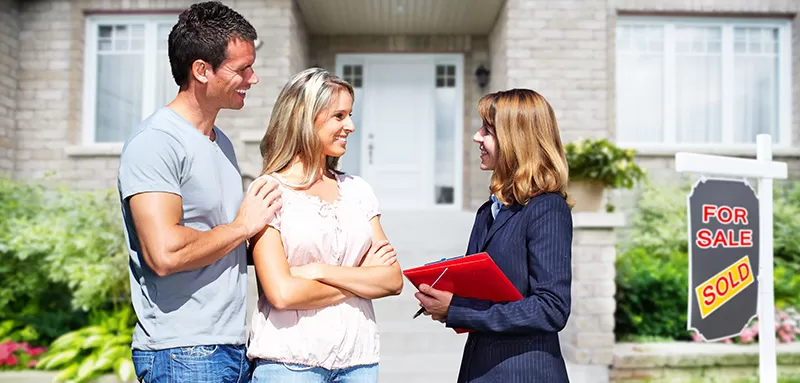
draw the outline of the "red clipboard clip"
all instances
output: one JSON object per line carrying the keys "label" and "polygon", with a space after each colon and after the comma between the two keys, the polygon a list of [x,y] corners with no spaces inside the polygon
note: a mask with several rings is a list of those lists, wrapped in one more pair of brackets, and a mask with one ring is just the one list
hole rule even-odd
{"label": "red clipboard clip", "polygon": [[[497,302],[507,302],[520,300],[524,298],[486,252],[448,259],[409,269],[403,271],[404,276],[417,288],[422,284],[435,285],[438,290],[447,291],[464,298],[472,298]],[[455,329],[456,333],[471,332],[467,329]]]}

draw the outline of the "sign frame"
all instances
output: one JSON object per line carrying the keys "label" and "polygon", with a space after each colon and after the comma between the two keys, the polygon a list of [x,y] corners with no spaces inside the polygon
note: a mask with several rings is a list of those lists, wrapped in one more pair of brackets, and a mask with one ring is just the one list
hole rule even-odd
{"label": "sign frame", "polygon": [[[788,168],[785,162],[772,161],[772,137],[768,134],[758,134],[756,142],[756,160],[749,159],[682,152],[675,153],[675,169],[679,172],[738,177],[752,177],[758,179],[759,220],[759,254],[760,258],[758,278],[759,282],[758,299],[759,334],[773,334],[775,326],[774,315],[773,215],[773,179],[786,179],[788,175]],[[759,382],[764,383],[777,383],[776,341],[774,336],[759,336]]]}
{"label": "sign frame", "polygon": [[[699,228],[693,227],[692,204],[692,198],[699,186],[703,185],[707,182],[719,181],[736,183],[748,189],[755,197],[758,210],[758,225],[754,229],[758,231],[756,236],[751,235],[750,240],[760,247],[760,200],[756,191],[746,179],[726,177],[719,177],[709,178],[702,175],[695,183],[686,198],[687,208],[687,224],[689,269],[687,285],[688,290],[687,313],[687,330],[693,330],[706,342],[714,342],[731,338],[741,333],[753,319],[758,317],[759,298],[758,293],[754,293],[757,299],[753,312],[742,325],[741,329],[733,334],[709,338],[697,327],[699,323],[693,323],[693,308],[694,298],[700,286],[705,285],[708,281],[696,286],[693,277],[696,271],[694,261],[696,256],[694,242]],[[712,314],[726,303],[730,302],[738,293],[747,288],[750,284],[755,283],[760,286],[760,280],[754,275],[756,271],[750,266],[748,279],[751,281],[739,291],[728,297],[720,304],[706,313],[703,312],[703,307],[698,298],[697,306],[701,316],[701,321]],[[713,279],[732,267],[740,264],[742,260],[746,259],[749,265],[756,263],[760,266],[759,248],[751,247],[751,254],[755,252],[756,262],[752,262],[754,257],[747,255],[730,265],[726,269],[722,269],[709,279]],[[730,220],[736,220],[731,212]],[[693,212],[697,214],[703,212]]]}

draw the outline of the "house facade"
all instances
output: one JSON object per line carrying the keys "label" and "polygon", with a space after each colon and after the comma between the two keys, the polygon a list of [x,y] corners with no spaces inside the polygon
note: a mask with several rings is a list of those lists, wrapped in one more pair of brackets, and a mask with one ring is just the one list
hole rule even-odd
{"label": "house facade", "polygon": [[[365,177],[375,188],[383,210],[421,211],[414,219],[452,210],[441,226],[395,223],[398,231],[410,227],[432,231],[430,249],[418,250],[417,262],[461,251],[474,209],[488,198],[488,173],[479,170],[479,149],[470,139],[481,123],[475,106],[483,93],[517,87],[534,88],[554,106],[564,142],[587,137],[603,137],[638,151],[637,160],[657,182],[677,179],[673,158],[676,150],[754,157],[756,133],[772,133],[775,159],[788,161],[791,179],[799,172],[800,133],[800,0],[234,0],[224,1],[249,19],[259,34],[254,70],[261,81],[249,91],[242,111],[222,110],[217,123],[234,142],[245,184],[261,172],[259,145],[280,87],[295,73],[314,65],[336,72],[356,87],[354,114],[357,129],[341,162],[342,170]],[[19,179],[48,179],[82,189],[114,188],[122,143],[134,125],[173,97],[177,89],[171,78],[166,55],[166,38],[179,13],[195,1],[187,0],[0,0],[0,173]],[[605,217],[576,217],[574,304],[567,358],[578,363],[609,365],[613,343],[614,241]],[[438,233],[465,221],[452,248],[436,246],[449,240]],[[418,351],[407,347],[408,333],[397,335],[395,355]],[[438,339],[431,332],[414,339],[430,339],[429,348],[436,351]],[[409,248],[420,245],[418,234],[408,235]]]}
{"label": "house facade", "polygon": [[[350,81],[357,88],[354,116],[358,128],[341,163],[343,170],[368,178],[386,207],[472,209],[487,198],[487,174],[479,170],[478,150],[470,138],[480,124],[476,109],[477,100],[488,91],[527,86],[543,94],[555,108],[564,142],[583,137],[606,137],[639,151],[639,160],[656,179],[673,177],[672,158],[676,150],[753,156],[756,133],[773,133],[776,157],[792,161],[798,155],[799,21],[800,2],[789,0],[706,0],[702,1],[608,0],[238,0],[228,2],[255,26],[260,36],[255,70],[261,81],[250,90],[243,111],[222,111],[218,123],[235,142],[244,177],[251,178],[260,172],[259,146],[277,93],[292,74],[311,66],[325,67]],[[19,179],[48,177],[83,189],[113,187],[121,144],[132,126],[175,95],[166,55],[166,37],[179,12],[193,2],[184,0],[1,0],[0,17],[0,171]],[[477,77],[478,68],[490,72]]]}

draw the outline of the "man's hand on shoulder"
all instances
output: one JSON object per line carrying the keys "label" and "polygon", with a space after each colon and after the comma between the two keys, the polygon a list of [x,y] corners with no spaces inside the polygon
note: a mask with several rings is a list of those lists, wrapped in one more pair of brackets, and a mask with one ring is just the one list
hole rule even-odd
{"label": "man's hand on shoulder", "polygon": [[277,181],[268,179],[264,177],[257,177],[251,184],[246,192],[236,218],[232,224],[243,229],[246,233],[246,238],[250,238],[261,231],[272,219],[275,214],[282,205],[281,194]]}

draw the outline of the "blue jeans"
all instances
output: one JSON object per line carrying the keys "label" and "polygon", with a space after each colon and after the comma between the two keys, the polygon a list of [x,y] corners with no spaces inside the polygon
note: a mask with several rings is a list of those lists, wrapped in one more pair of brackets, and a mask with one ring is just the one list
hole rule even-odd
{"label": "blue jeans", "polygon": [[209,345],[174,348],[154,351],[142,350],[133,350],[132,355],[137,381],[144,383],[176,383],[181,382],[204,383],[249,383],[252,371],[250,361],[246,358],[245,346],[219,345]]}
{"label": "blue jeans", "polygon": [[373,383],[378,382],[378,364],[365,365],[339,369],[330,370],[320,367],[314,367],[296,364],[290,364],[265,360],[257,360],[252,378],[254,383],[270,383],[274,382],[287,383],[326,383],[330,382],[343,383]]}

